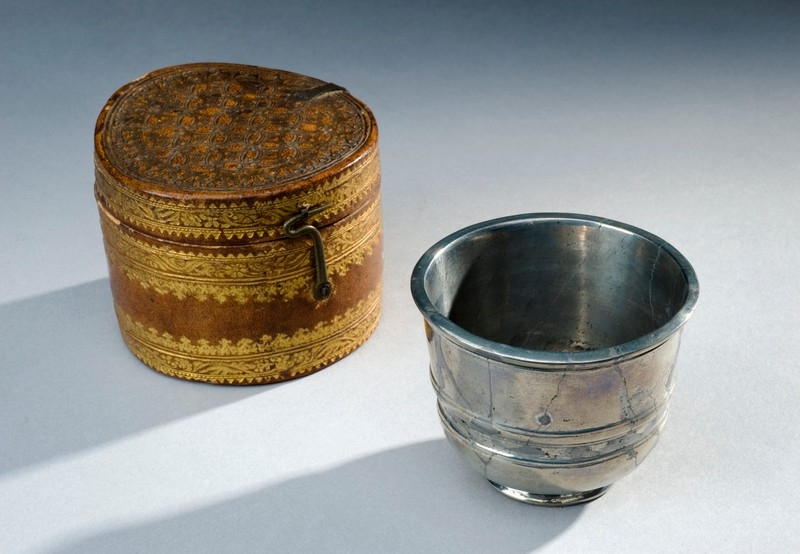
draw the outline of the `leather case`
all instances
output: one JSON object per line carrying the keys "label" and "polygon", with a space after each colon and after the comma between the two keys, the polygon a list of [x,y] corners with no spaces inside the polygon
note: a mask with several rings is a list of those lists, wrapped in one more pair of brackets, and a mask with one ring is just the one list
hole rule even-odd
{"label": "leather case", "polygon": [[223,384],[255,384],[282,381],[320,370],[358,348],[375,330],[381,310],[382,228],[380,205],[380,171],[376,121],[368,107],[337,85],[285,71],[233,64],[205,63],[170,67],[154,71],[122,87],[109,100],[98,117],[95,133],[95,186],[115,308],[123,338],[135,355],[151,368],[174,377]]}

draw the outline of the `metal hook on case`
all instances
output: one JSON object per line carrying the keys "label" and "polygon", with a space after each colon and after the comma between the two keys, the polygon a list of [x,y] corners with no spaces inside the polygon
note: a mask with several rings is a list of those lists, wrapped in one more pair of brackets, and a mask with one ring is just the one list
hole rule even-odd
{"label": "metal hook on case", "polygon": [[308,218],[329,208],[331,204],[321,204],[311,207],[300,207],[297,213],[291,216],[284,222],[283,231],[286,236],[292,238],[303,236],[309,236],[313,244],[313,257],[316,273],[316,280],[313,293],[315,299],[319,301],[329,298],[333,292],[333,288],[328,278],[327,269],[325,258],[324,245],[321,234],[317,228],[310,224],[306,224],[295,228],[295,225],[305,222]]}

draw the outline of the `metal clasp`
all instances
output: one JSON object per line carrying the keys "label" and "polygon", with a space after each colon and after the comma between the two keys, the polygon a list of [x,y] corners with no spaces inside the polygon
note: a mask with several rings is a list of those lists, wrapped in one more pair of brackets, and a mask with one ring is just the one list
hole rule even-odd
{"label": "metal clasp", "polygon": [[328,278],[325,257],[324,246],[321,234],[317,228],[309,224],[304,224],[308,218],[330,207],[330,204],[321,204],[311,207],[300,207],[298,212],[287,219],[283,225],[283,232],[287,237],[294,238],[306,235],[312,239],[313,247],[313,257],[316,273],[316,280],[313,293],[315,299],[319,301],[329,298],[333,292],[333,288]]}

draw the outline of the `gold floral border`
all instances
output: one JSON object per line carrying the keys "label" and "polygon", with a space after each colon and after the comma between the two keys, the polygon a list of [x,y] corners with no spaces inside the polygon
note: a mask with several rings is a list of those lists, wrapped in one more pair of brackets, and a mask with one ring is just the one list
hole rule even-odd
{"label": "gold floral border", "polygon": [[299,204],[315,205],[326,203],[333,207],[318,215],[318,219],[342,212],[356,205],[380,184],[380,166],[377,148],[366,161],[359,163],[358,167],[309,188],[301,193],[269,200],[248,202],[220,202],[190,203],[154,197],[121,184],[96,160],[96,173],[95,189],[99,202],[103,203],[111,214],[134,227],[162,237],[175,238],[180,237],[224,239],[267,238],[278,237],[282,232],[282,225],[286,218],[297,211]]}
{"label": "gold floral border", "polygon": [[325,367],[349,354],[365,342],[377,326],[381,309],[381,287],[380,285],[355,306],[329,321],[318,322],[313,328],[300,328],[293,334],[263,335],[258,341],[247,338],[236,340],[223,339],[214,344],[204,339],[193,341],[183,336],[176,337],[136,321],[116,304],[115,306],[123,338],[130,349],[143,363],[160,372],[178,378],[221,384],[260,384],[291,379]]}
{"label": "gold floral border", "polygon": [[[241,303],[249,301],[266,302],[278,297],[288,301],[304,290],[312,290],[314,279],[314,267],[311,260],[311,246],[304,240],[277,240],[268,242],[262,250],[256,253],[238,254],[220,254],[177,250],[173,245],[154,245],[135,238],[123,230],[100,205],[101,221],[109,263],[144,288],[152,289],[161,294],[169,293],[181,299],[191,297],[203,301],[211,299],[221,303],[231,300]],[[380,242],[382,231],[379,196],[371,205],[351,220],[344,220],[332,226],[324,241],[329,274],[344,276],[352,265],[361,264]]]}

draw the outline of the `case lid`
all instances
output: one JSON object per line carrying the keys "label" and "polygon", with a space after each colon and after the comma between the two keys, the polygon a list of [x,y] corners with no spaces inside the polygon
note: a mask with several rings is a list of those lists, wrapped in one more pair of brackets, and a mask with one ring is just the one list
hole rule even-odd
{"label": "case lid", "polygon": [[148,74],[120,88],[100,111],[95,130],[96,196],[107,212],[131,227],[155,236],[188,243],[234,244],[282,237],[282,223],[302,206],[331,205],[313,216],[314,224],[321,226],[335,222],[354,210],[379,178],[376,120],[368,108],[341,87],[317,79],[285,71],[236,64],[202,63],[168,67]]}

